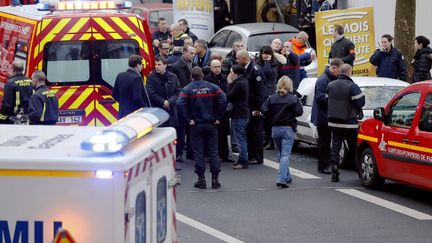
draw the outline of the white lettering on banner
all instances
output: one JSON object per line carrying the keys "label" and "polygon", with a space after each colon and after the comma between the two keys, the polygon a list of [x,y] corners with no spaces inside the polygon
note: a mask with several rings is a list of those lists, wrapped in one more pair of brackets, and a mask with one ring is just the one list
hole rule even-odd
{"label": "white lettering on banner", "polygon": [[6,22],[2,22],[4,21],[0,22],[0,28],[6,29],[6,30],[18,32],[22,34],[27,35],[30,31],[30,27],[26,26],[21,26]]}
{"label": "white lettering on banner", "polygon": [[[365,32],[369,31],[369,26],[368,21],[364,21],[360,22],[355,22],[346,24],[342,24],[344,28],[344,33],[347,34],[354,33]],[[322,27],[322,31],[323,35],[333,35],[334,29],[334,25],[330,24],[331,25],[323,25]]]}

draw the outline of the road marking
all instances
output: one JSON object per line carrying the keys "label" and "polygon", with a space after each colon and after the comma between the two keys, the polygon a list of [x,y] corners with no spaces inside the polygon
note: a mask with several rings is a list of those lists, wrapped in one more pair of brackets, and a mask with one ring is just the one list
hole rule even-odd
{"label": "road marking", "polygon": [[407,216],[409,216],[419,220],[432,220],[432,216],[413,209],[394,203],[371,195],[354,189],[335,189],[338,191],[349,195],[363,200],[394,211],[398,212]]}
{"label": "road marking", "polygon": [[246,243],[242,241],[228,235],[222,232],[211,227],[201,223],[193,219],[181,214],[177,212],[176,215],[176,219],[203,232],[215,237],[225,242],[232,243]]}
{"label": "road marking", "polygon": [[[316,176],[312,174],[300,170],[290,167],[289,167],[292,175],[303,179],[321,179],[321,177]],[[279,170],[279,163],[266,159],[264,159],[264,165],[265,165],[274,169]]]}

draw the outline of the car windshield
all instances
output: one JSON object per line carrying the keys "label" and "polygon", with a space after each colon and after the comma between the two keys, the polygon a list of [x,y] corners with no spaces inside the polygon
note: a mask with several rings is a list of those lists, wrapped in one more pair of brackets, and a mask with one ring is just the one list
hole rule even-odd
{"label": "car windshield", "polygon": [[265,33],[257,35],[254,35],[250,36],[247,42],[247,50],[251,52],[259,52],[260,48],[266,45],[270,45],[273,39],[278,38],[282,40],[283,42],[288,40],[292,38],[297,33],[290,33],[284,32],[286,33]]}
{"label": "car windshield", "polygon": [[397,86],[370,86],[366,87],[361,87],[361,89],[365,96],[366,100],[365,105],[362,109],[368,110],[372,110],[378,107],[384,107],[396,93],[400,91],[400,90],[405,87]]}

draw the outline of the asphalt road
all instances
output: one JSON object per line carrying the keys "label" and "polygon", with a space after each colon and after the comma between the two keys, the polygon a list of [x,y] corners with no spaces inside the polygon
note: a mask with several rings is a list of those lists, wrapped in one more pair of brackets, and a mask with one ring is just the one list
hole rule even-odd
{"label": "asphalt road", "polygon": [[[288,189],[278,189],[275,184],[277,169],[276,151],[265,151],[265,165],[250,165],[248,170],[232,170],[232,164],[223,163],[220,176],[221,188],[217,190],[210,189],[202,190],[193,187],[193,183],[196,179],[192,160],[180,164],[181,185],[177,187],[177,237],[179,243],[256,242],[288,243],[339,242],[432,242],[432,192],[423,191],[396,183],[387,181],[384,187],[376,191],[363,188],[355,172],[342,170],[339,183],[330,183],[330,175],[323,175],[316,172],[317,150],[314,146],[301,145],[292,155],[290,166],[293,170],[293,181]],[[207,170],[207,187],[209,188],[211,177]]]}

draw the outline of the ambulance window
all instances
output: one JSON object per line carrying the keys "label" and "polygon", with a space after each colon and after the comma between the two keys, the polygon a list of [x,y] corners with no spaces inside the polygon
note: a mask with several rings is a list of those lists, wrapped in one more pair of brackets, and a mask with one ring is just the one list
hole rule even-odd
{"label": "ambulance window", "polygon": [[420,94],[418,93],[410,93],[401,97],[393,103],[388,116],[390,121],[390,125],[401,127],[410,128],[412,124],[418,103],[419,102]]}
{"label": "ambulance window", "polygon": [[95,44],[95,53],[100,59],[101,76],[102,80],[112,87],[114,86],[115,80],[118,73],[123,72],[128,69],[128,60],[131,55],[135,54],[139,54],[139,47],[137,42],[133,40],[106,40],[102,41],[97,41]]}
{"label": "ambulance window", "polygon": [[158,243],[163,242],[165,241],[167,232],[167,184],[166,177],[162,177],[158,182],[157,187],[157,241]]}
{"label": "ambulance window", "polygon": [[45,59],[47,78],[49,82],[61,83],[82,82],[87,82],[90,78],[90,73],[89,48],[87,42],[79,41],[74,42],[51,42],[46,44],[44,53]]}
{"label": "ambulance window", "polygon": [[143,192],[139,193],[136,199],[135,210],[136,210],[135,215],[136,215],[135,220],[135,243],[145,243],[146,241],[146,202],[145,191],[141,191]]}
{"label": "ambulance window", "polygon": [[419,129],[422,131],[432,132],[432,94],[428,94],[425,99],[425,100],[423,104],[421,116],[419,124]]}

